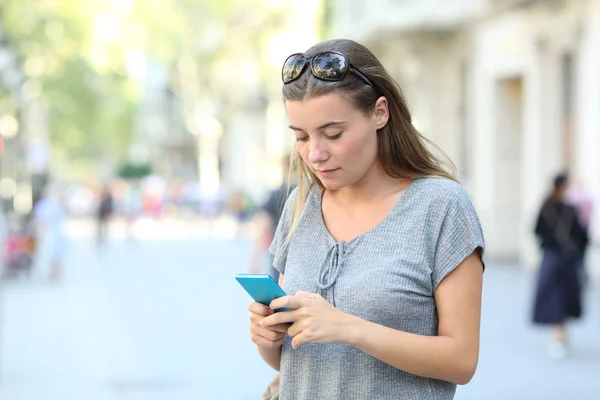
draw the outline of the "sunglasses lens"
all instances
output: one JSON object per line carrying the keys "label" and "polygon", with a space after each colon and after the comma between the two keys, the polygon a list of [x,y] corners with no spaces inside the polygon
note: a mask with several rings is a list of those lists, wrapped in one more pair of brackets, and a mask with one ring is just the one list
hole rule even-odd
{"label": "sunglasses lens", "polygon": [[284,83],[290,82],[298,77],[302,72],[306,63],[306,59],[304,55],[294,54],[289,57],[284,64],[282,70],[282,79]]}
{"label": "sunglasses lens", "polygon": [[312,61],[313,72],[318,78],[326,80],[339,80],[343,78],[348,68],[348,60],[343,55],[335,53],[320,53],[322,54],[315,55]]}

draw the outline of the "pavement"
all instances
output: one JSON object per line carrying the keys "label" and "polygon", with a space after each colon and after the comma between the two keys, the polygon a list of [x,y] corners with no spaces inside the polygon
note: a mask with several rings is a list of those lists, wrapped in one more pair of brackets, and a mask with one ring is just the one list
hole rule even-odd
{"label": "pavement", "polygon": [[[245,272],[250,246],[248,241],[235,235],[229,221],[221,221],[218,228],[202,226],[193,228],[176,223],[171,224],[147,222],[137,229],[140,239],[128,242],[121,228],[115,227],[107,244],[98,248],[90,237],[94,229],[83,223],[71,224],[72,239],[62,281],[50,285],[39,272],[32,277],[3,283],[0,287],[0,400],[125,400],[258,399],[274,372],[261,360],[249,339],[246,307],[250,299],[232,278],[236,273]],[[600,398],[600,287],[597,277],[586,295],[585,318],[571,325],[571,354],[565,360],[555,361],[546,355],[548,332],[529,323],[534,276],[512,265],[489,262],[485,272],[480,361],[477,374],[470,384],[458,388],[456,400],[476,399],[495,400],[556,399],[591,400]],[[596,251],[590,261],[596,267],[600,265],[600,252]]]}

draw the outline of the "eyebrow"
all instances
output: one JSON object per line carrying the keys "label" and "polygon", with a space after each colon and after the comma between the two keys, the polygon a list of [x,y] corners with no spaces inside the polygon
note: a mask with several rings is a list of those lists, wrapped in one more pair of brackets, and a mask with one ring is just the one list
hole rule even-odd
{"label": "eyebrow", "polygon": [[[322,130],[332,126],[342,125],[346,123],[348,121],[330,121],[332,122],[328,122],[318,127],[317,130]],[[303,129],[290,125],[289,128],[296,131],[304,131]]]}

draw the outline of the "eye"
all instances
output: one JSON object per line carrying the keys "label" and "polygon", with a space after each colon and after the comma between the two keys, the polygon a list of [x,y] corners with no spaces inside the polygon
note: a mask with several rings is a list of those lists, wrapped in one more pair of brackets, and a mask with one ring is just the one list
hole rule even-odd
{"label": "eye", "polygon": [[335,135],[329,136],[327,136],[328,139],[333,140],[338,139],[342,136],[343,132],[341,132]]}
{"label": "eye", "polygon": [[299,142],[306,142],[308,140],[308,136],[304,136],[306,137],[296,137],[296,141]]}

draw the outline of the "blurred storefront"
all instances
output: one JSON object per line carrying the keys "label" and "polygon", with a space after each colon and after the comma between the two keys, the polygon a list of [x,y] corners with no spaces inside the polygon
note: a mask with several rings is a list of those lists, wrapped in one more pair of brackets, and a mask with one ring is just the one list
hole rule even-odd
{"label": "blurred storefront", "polygon": [[[334,1],[333,36],[354,38],[372,48],[398,81],[404,91],[418,128],[443,149],[456,164],[480,214],[488,243],[488,258],[517,260],[525,267],[535,266],[536,254],[532,229],[538,208],[549,189],[549,183],[554,174],[565,169],[587,186],[596,200],[596,210],[600,209],[600,112],[600,24],[600,2],[595,0],[480,0],[451,2],[443,0],[375,0],[368,3]],[[600,226],[600,213],[596,213],[592,228]],[[596,228],[594,240],[600,243],[600,231]]]}

